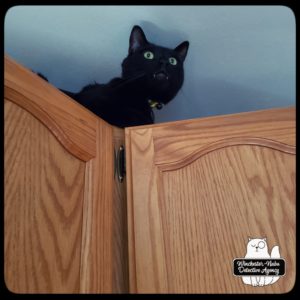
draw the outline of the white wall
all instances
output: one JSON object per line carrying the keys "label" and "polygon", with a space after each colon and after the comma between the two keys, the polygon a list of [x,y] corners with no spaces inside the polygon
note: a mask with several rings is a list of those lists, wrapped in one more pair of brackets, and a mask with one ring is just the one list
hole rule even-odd
{"label": "white wall", "polygon": [[157,122],[183,119],[295,105],[295,20],[293,12],[285,6],[15,6],[8,11],[5,18],[5,52],[20,63],[47,76],[50,82],[58,87],[72,91],[78,91],[85,85],[95,80],[102,83],[120,75],[122,59],[127,55],[129,34],[133,25],[140,25],[144,30],[148,39],[152,42],[167,47],[174,47],[184,40],[190,40],[190,47],[185,66],[185,82],[182,89],[174,100],[161,111],[155,113]]}

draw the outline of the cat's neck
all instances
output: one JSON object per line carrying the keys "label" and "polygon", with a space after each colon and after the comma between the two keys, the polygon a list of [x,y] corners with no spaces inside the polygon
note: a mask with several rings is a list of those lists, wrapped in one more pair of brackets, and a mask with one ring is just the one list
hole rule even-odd
{"label": "cat's neck", "polygon": [[151,109],[148,102],[150,98],[149,94],[146,88],[145,88],[142,80],[128,81],[123,78],[115,78],[108,84],[111,89],[113,94],[114,94],[114,98],[118,99],[119,104],[124,105],[133,105],[133,106],[145,109]]}

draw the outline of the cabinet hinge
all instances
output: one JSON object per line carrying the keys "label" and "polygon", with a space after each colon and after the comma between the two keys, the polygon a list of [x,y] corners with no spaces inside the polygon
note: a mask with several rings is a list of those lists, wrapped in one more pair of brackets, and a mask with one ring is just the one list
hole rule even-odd
{"label": "cabinet hinge", "polygon": [[121,145],[117,151],[117,153],[115,150],[115,175],[118,178],[119,182],[122,182],[125,176],[126,172],[126,166],[125,153],[125,149],[123,145]]}

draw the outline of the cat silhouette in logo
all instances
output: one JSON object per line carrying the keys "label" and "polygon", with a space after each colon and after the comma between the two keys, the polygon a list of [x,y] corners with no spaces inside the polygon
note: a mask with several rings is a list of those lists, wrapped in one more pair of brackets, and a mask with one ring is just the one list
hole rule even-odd
{"label": "cat silhouette in logo", "polygon": [[[257,238],[258,239],[252,239],[250,237],[247,246],[247,252],[245,256],[245,258],[250,259],[251,258],[256,259],[273,258],[275,259],[280,258],[279,247],[275,246],[272,248],[271,255],[268,252],[268,248],[266,240],[266,238],[261,239]],[[269,285],[274,283],[278,280],[280,276],[242,276],[242,279],[244,283],[249,285],[256,286],[262,286]]]}

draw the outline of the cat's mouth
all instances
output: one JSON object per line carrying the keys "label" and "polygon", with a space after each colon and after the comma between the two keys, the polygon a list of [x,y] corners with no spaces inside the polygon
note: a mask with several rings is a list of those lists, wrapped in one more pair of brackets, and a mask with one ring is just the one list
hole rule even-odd
{"label": "cat's mouth", "polygon": [[164,71],[157,71],[159,72],[155,72],[153,75],[153,78],[160,81],[168,80],[169,79],[168,74]]}

